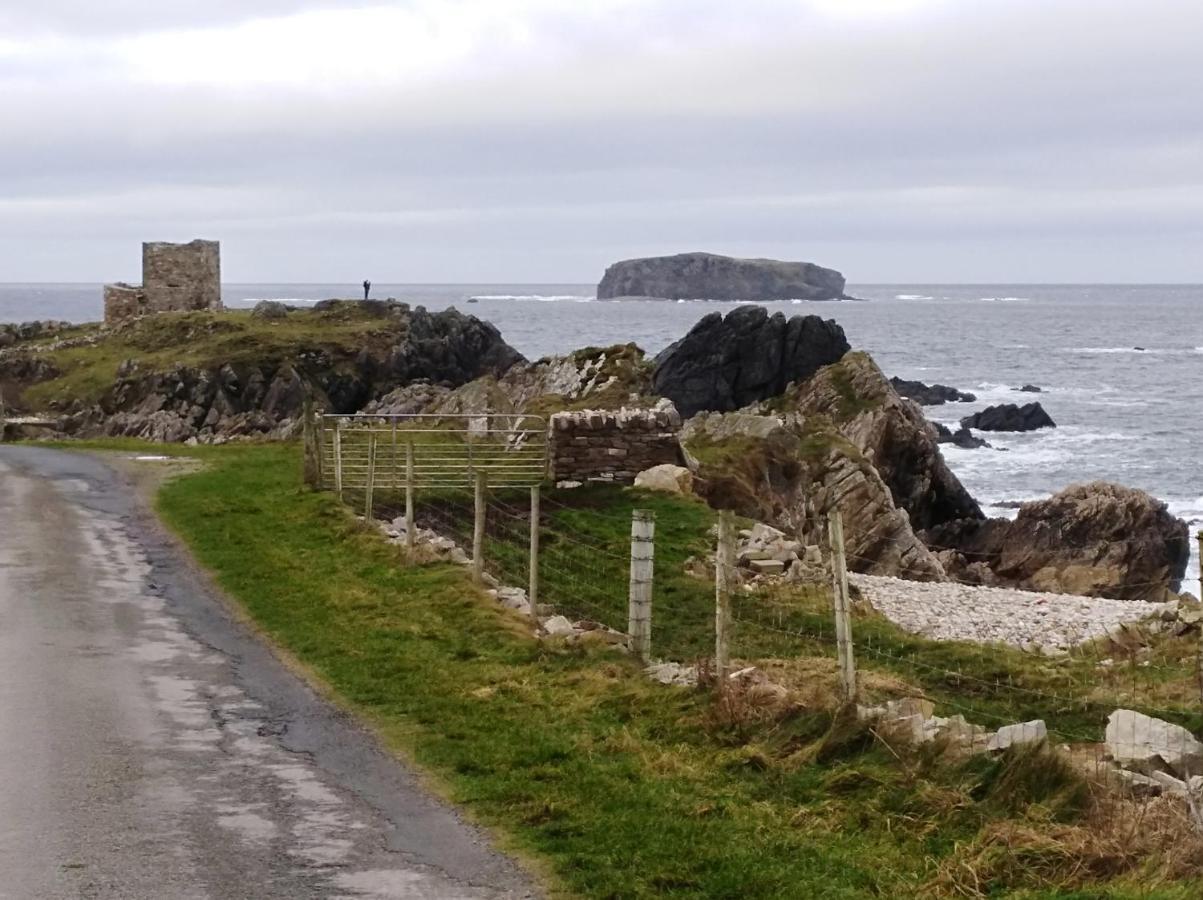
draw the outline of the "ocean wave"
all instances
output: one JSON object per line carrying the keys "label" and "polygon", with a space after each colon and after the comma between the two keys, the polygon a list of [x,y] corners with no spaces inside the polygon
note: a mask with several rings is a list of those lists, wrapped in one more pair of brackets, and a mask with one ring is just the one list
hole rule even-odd
{"label": "ocean wave", "polygon": [[894,299],[901,300],[920,300],[927,301],[935,299],[934,297],[920,294],[897,294]]}
{"label": "ocean wave", "polygon": [[979,298],[979,302],[1021,303],[1031,302],[1031,298],[1023,297],[1016,297],[1008,296],[1006,297],[985,297]]}
{"label": "ocean wave", "polygon": [[1154,355],[1176,355],[1193,354],[1203,352],[1203,348],[1198,347],[1190,349],[1184,348],[1150,348],[1134,346],[1126,347],[1076,347],[1066,348],[1066,352],[1087,355],[1125,354]]}
{"label": "ocean wave", "polygon": [[472,295],[469,299],[474,300],[544,302],[593,302],[597,297],[578,295],[539,295],[535,294],[527,295],[494,294],[492,295]]}

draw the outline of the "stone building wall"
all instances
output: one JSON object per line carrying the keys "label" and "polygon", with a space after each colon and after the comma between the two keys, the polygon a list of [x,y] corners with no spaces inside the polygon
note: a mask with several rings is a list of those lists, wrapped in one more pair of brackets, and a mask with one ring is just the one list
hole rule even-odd
{"label": "stone building wall", "polygon": [[119,283],[104,286],[105,323],[110,324],[143,315],[162,312],[177,312],[222,309],[220,273],[220,247],[217,241],[195,240],[185,244],[158,242],[144,242],[142,257],[143,281],[140,287]]}
{"label": "stone building wall", "polygon": [[555,482],[600,480],[630,483],[643,470],[660,464],[681,464],[682,455],[678,438],[681,427],[681,419],[675,408],[669,404],[653,409],[624,409],[616,411],[587,411],[560,413],[552,416],[550,423],[550,453]]}

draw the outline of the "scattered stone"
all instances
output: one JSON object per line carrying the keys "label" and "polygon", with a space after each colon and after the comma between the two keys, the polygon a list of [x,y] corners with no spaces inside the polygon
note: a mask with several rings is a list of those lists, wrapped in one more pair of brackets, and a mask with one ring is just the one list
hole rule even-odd
{"label": "scattered stone", "polygon": [[991,751],[1005,750],[1010,747],[1039,743],[1047,741],[1047,728],[1044,720],[1034,720],[1028,722],[1013,724],[1002,727],[992,736],[987,741],[987,749]]}
{"label": "scattered stone", "polygon": [[646,667],[644,671],[652,679],[662,684],[673,685],[695,686],[697,682],[697,671],[695,667],[682,665],[676,662],[660,662]]}
{"label": "scattered stone", "polygon": [[1046,646],[1059,653],[1077,644],[1115,634],[1128,634],[1125,624],[1161,615],[1167,605],[1152,603],[1037,592],[955,583],[923,583],[882,576],[852,574],[849,581],[875,609],[905,630],[937,640],[967,640],[985,643],[1004,643],[1032,652],[1042,652]]}
{"label": "scattered stone", "polygon": [[546,634],[553,636],[559,636],[566,637],[576,634],[577,630],[571,621],[562,615],[554,615],[542,622],[542,627]]}
{"label": "scattered stone", "polygon": [[749,565],[753,572],[758,575],[780,575],[784,573],[786,568],[785,563],[780,560],[774,559],[754,559],[749,561]]}
{"label": "scattered stone", "polygon": [[1108,755],[1123,768],[1149,775],[1157,771],[1174,773],[1184,778],[1203,774],[1203,745],[1188,731],[1180,726],[1127,709],[1118,709],[1109,716],[1105,734],[1105,744]]}

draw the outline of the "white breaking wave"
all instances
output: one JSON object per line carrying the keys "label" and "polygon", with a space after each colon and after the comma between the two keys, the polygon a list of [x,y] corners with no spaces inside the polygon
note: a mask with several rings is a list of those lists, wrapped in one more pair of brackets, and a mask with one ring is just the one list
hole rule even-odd
{"label": "white breaking wave", "polygon": [[1067,348],[1067,352],[1090,355],[1107,354],[1167,355],[1176,355],[1191,354],[1203,352],[1203,348],[1197,347],[1192,349],[1180,348],[1150,348],[1134,346],[1127,347],[1075,347]]}
{"label": "white breaking wave", "polygon": [[920,294],[897,294],[894,299],[901,300],[931,300],[935,299],[934,297]]}
{"label": "white breaking wave", "polygon": [[468,299],[477,300],[551,302],[565,301],[570,302],[593,302],[597,297],[578,295],[500,295],[473,295]]}
{"label": "white breaking wave", "polygon": [[1021,303],[1031,302],[1031,298],[1021,297],[987,297],[979,298],[979,302],[998,302]]}

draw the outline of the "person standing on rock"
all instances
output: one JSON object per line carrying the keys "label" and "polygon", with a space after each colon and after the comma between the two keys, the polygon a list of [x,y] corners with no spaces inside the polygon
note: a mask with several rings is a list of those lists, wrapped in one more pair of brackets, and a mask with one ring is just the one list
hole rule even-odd
{"label": "person standing on rock", "polygon": [[371,284],[370,280],[365,279],[363,282],[364,296],[365,301],[369,299]]}

